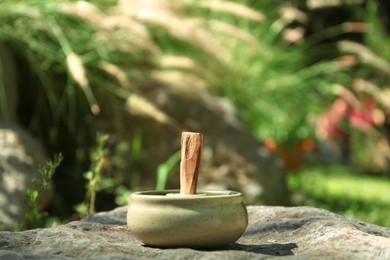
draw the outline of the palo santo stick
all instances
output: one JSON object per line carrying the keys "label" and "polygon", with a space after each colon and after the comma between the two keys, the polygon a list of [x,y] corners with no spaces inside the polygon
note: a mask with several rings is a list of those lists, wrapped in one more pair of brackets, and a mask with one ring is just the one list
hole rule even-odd
{"label": "palo santo stick", "polygon": [[182,132],[181,141],[181,152],[180,175],[180,194],[196,194],[198,178],[201,157],[203,136],[199,133],[187,132]]}

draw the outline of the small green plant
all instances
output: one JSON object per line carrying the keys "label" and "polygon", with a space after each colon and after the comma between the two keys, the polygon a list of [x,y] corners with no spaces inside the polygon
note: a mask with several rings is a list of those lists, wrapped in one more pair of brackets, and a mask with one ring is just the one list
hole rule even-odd
{"label": "small green plant", "polygon": [[45,166],[41,166],[39,169],[39,178],[33,178],[32,182],[37,187],[27,189],[25,199],[26,199],[27,209],[25,216],[26,223],[21,226],[25,227],[28,224],[29,227],[39,227],[42,223],[43,219],[48,216],[47,212],[41,210],[38,204],[38,198],[41,192],[45,191],[50,189],[50,184],[53,176],[56,170],[60,164],[62,162],[63,158],[62,154],[57,154],[59,155],[54,156],[53,160],[48,162]]}
{"label": "small green plant", "polygon": [[[84,173],[84,178],[87,182],[86,187],[86,193],[85,200],[74,207],[77,213],[82,217],[89,215],[94,214],[96,210],[96,205],[101,206],[108,206],[96,201],[97,192],[102,192],[102,196],[108,195],[111,199],[114,195],[116,205],[124,205],[128,203],[128,199],[131,193],[137,190],[139,183],[140,175],[137,163],[141,152],[142,144],[142,130],[136,130],[131,145],[124,141],[114,144],[108,142],[111,137],[107,134],[98,133],[96,139],[96,147],[91,150],[90,155],[90,170]],[[131,176],[128,167],[130,165]]]}
{"label": "small green plant", "polygon": [[159,165],[157,169],[157,177],[156,190],[161,190],[165,189],[166,185],[167,182],[170,176],[176,172],[177,172],[181,156],[181,155],[180,151],[179,151],[175,153],[170,157],[169,157],[167,161]]}
{"label": "small green plant", "polygon": [[[130,159],[130,170],[131,174],[126,173],[126,175],[119,183],[115,188],[114,192],[115,196],[115,203],[120,206],[125,205],[129,203],[129,198],[132,193],[138,190],[140,182],[141,174],[139,170],[139,166],[138,163],[141,155],[143,140],[143,133],[141,128],[136,128],[134,134],[129,151]],[[127,148],[125,152],[126,156],[126,159],[128,159],[127,152]],[[131,185],[125,185],[129,181]]]}
{"label": "small green plant", "polygon": [[132,193],[137,191],[131,188],[128,188],[124,185],[120,185],[116,187],[115,192],[115,203],[119,206],[127,205],[129,202],[129,198]]}
{"label": "small green plant", "polygon": [[97,192],[102,189],[102,173],[107,165],[108,148],[106,147],[109,137],[107,134],[103,134],[99,133],[96,138],[97,145],[91,152],[90,157],[91,161],[91,165],[90,170],[85,173],[83,177],[87,180],[86,189],[86,195],[85,200],[83,203],[76,205],[76,210],[81,216],[90,215],[95,213],[96,195]]}
{"label": "small green plant", "polygon": [[[156,190],[165,190],[167,182],[172,175],[178,172],[181,155],[180,150],[169,157],[165,162],[160,164],[157,169],[157,173]],[[122,184],[115,188],[115,200],[116,204],[121,206],[129,203],[129,199],[130,195],[138,189],[134,184],[133,181],[140,177],[139,173],[137,171],[133,171],[136,176],[132,177],[132,181],[133,185],[129,188]],[[138,158],[140,154],[141,144],[141,136],[139,131],[133,142],[131,151],[133,164]]]}

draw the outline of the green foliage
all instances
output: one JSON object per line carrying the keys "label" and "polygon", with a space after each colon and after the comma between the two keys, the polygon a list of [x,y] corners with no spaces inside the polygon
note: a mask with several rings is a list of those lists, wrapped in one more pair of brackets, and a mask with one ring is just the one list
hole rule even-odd
{"label": "green foliage", "polygon": [[[118,205],[127,205],[130,194],[136,190],[140,176],[137,163],[141,151],[142,137],[142,131],[137,130],[130,148],[127,143],[122,141],[115,143],[113,135],[98,133],[96,137],[96,146],[90,152],[90,157],[91,165],[89,170],[83,174],[86,184],[86,195],[84,201],[74,206],[74,208],[81,217],[95,213],[96,209],[96,203],[108,207],[102,201],[98,202],[98,193],[102,194],[102,198],[114,196],[114,201],[108,200],[107,203],[111,208],[114,202]],[[130,163],[130,169],[128,169],[128,163]],[[130,182],[131,187],[128,186]]]}
{"label": "green foliage", "polygon": [[218,75],[214,84],[217,88],[218,92],[232,100],[239,110],[240,114],[255,134],[262,139],[272,138],[281,143],[290,143],[295,144],[300,140],[314,135],[311,119],[322,111],[325,104],[328,100],[330,89],[339,81],[335,76],[339,69],[333,61],[318,60],[309,64],[307,60],[307,50],[315,47],[311,45],[299,44],[286,44],[283,39],[283,34],[289,24],[283,24],[277,12],[290,4],[277,4],[272,1],[260,1],[254,4],[258,10],[269,15],[267,20],[259,24],[247,23],[241,26],[247,29],[255,39],[259,39],[257,48],[252,49],[242,44],[237,44],[233,52],[234,60],[222,75]]}
{"label": "green foliage", "polygon": [[[15,72],[32,77],[21,77],[19,96],[22,105],[19,120],[45,142],[50,154],[61,150],[68,160],[57,180],[61,184],[56,197],[57,211],[70,208],[82,200],[84,188],[87,192],[85,204],[78,207],[78,211],[87,214],[94,211],[95,195],[104,186],[106,192],[122,198],[138,187],[141,174],[137,170],[137,159],[140,155],[143,139],[141,127],[133,122],[134,118],[143,117],[178,131],[183,127],[149,100],[145,94],[150,87],[161,86],[169,91],[196,94],[198,87],[210,87],[222,75],[232,62],[232,48],[236,45],[249,46],[257,41],[235,22],[240,20],[255,24],[262,20],[261,14],[241,4],[221,1],[219,6],[209,5],[202,1],[150,1],[144,2],[104,0],[80,1],[65,0],[53,1],[44,0],[24,1],[5,0],[0,2],[0,41],[22,66],[23,70]],[[129,133],[134,134],[130,157],[131,171],[127,176],[110,172],[99,174],[99,160],[93,156],[88,160],[89,149],[94,146],[96,132],[106,132],[107,128],[125,141],[129,140]],[[4,86],[1,81],[0,100],[6,100]],[[5,103],[0,104],[0,114],[8,115]],[[76,188],[75,194],[67,195],[68,187]],[[108,164],[113,164],[110,152]],[[126,199],[117,199],[121,204]],[[83,187],[83,181],[87,181],[87,186]],[[9,87],[17,90],[18,85]],[[180,76],[172,78],[171,74]],[[152,16],[144,15],[152,12]]]}
{"label": "green foliage", "polygon": [[39,168],[40,178],[38,179],[33,179],[33,183],[45,190],[49,189],[50,188],[50,184],[52,180],[54,174],[56,170],[60,165],[63,160],[63,156],[60,152],[60,154],[54,156],[53,160],[46,163],[48,164],[44,166]]}
{"label": "green foliage", "polygon": [[54,157],[52,161],[47,162],[47,164],[43,166],[40,166],[39,170],[39,174],[40,174],[39,178],[33,178],[32,182],[37,187],[27,189],[25,199],[26,197],[27,210],[25,214],[26,225],[30,227],[39,227],[42,223],[44,219],[48,216],[48,212],[44,212],[39,208],[38,201],[39,197],[41,193],[50,189],[52,178],[56,170],[60,164],[62,162],[63,158],[62,154],[59,154]]}
{"label": "green foliage", "polygon": [[43,214],[39,209],[37,203],[38,195],[38,191],[34,189],[27,189],[26,194],[26,203],[28,207],[28,210],[25,215],[26,220],[32,223],[39,223],[47,214],[43,212]]}
{"label": "green foliage", "polygon": [[[137,128],[135,131],[133,139],[130,148],[126,147],[127,148],[121,152],[125,154],[126,161],[130,160],[130,169],[124,173],[127,175],[120,178],[116,177],[116,180],[119,180],[114,188],[113,193],[115,197],[115,203],[120,206],[127,205],[129,202],[129,198],[131,194],[139,189],[140,179],[142,175],[139,171],[139,167],[138,163],[142,152],[142,146],[143,138],[142,140],[143,133],[141,129]],[[130,186],[127,182],[126,186],[126,180],[129,180]],[[122,143],[123,146],[125,143]]]}
{"label": "green foliage", "polygon": [[171,157],[167,159],[167,161],[159,165],[157,169],[157,177],[156,190],[162,190],[166,188],[166,184],[168,180],[172,174],[177,173],[179,168],[179,164],[181,157],[181,152],[179,151],[175,153],[171,156]]}
{"label": "green foliage", "polygon": [[390,227],[390,204],[388,199],[390,195],[390,182],[387,178],[371,177],[364,173],[357,173],[347,167],[334,165],[332,166],[316,166],[295,174],[288,174],[288,185],[294,193],[293,199],[294,205],[307,205],[326,209],[350,218],[358,219],[366,222],[373,223],[378,225]]}
{"label": "green foliage", "polygon": [[[314,135],[313,120],[337,96],[334,91],[336,85],[351,89],[355,79],[363,78],[374,84],[374,95],[381,101],[390,80],[386,70],[390,53],[388,37],[381,30],[374,1],[368,1],[364,7],[352,3],[347,6],[351,13],[340,22],[325,18],[319,23],[312,22],[322,17],[305,5],[308,1],[219,1],[217,7],[207,1],[144,1],[144,5],[126,1],[103,0],[81,1],[62,0],[56,1],[41,0],[25,1],[5,0],[0,2],[0,42],[6,46],[23,66],[21,81],[22,115],[21,121],[44,140],[51,153],[63,150],[67,159],[80,154],[85,155],[69,161],[64,176],[57,181],[72,187],[83,185],[80,179],[84,178],[86,194],[84,202],[75,207],[81,215],[92,214],[96,209],[97,195],[104,192],[114,194],[117,205],[125,205],[130,193],[138,189],[141,176],[137,163],[142,154],[142,145],[146,139],[141,126],[133,124],[134,116],[146,117],[176,130],[182,127],[166,111],[162,111],[147,99],[145,93],[151,87],[164,85],[170,91],[194,94],[194,88],[203,87],[230,99],[254,134],[263,139],[272,138],[281,143],[295,145],[297,141]],[[157,189],[164,188],[168,179],[176,170],[179,155],[175,154],[157,168]],[[0,114],[10,118],[12,113],[7,105],[8,100],[3,71],[4,65],[0,59]],[[28,190],[26,200],[32,206],[28,218],[37,222],[44,217],[35,207],[37,197],[36,190]],[[356,38],[343,22],[355,22],[356,18],[373,26]],[[287,21],[283,13],[290,7],[300,7],[307,21]],[[103,124],[123,140],[109,150],[109,135],[100,135],[94,139]],[[306,30],[298,42],[286,42],[286,33],[295,28]],[[356,40],[365,48],[343,49],[341,40]],[[347,54],[356,57],[356,64],[341,67],[340,58]],[[369,198],[361,199],[352,198],[354,208],[364,208]],[[130,125],[134,131],[131,146],[126,140]],[[115,170],[125,168],[130,156],[131,172]],[[49,170],[42,178],[49,180],[53,177]],[[304,188],[298,184],[291,180],[293,189]],[[62,200],[59,207],[63,207],[67,199],[65,193]],[[333,198],[322,203],[338,204]],[[140,14],[154,13],[150,18]],[[382,101],[383,110],[390,108]],[[96,141],[88,159],[87,154]],[[324,25],[318,30],[313,26]],[[45,188],[49,183],[41,182]]]}
{"label": "green foliage", "polygon": [[115,201],[116,205],[121,206],[127,205],[129,202],[130,195],[137,190],[133,188],[129,188],[123,185],[118,185],[115,189]]}
{"label": "green foliage", "polygon": [[97,192],[105,188],[104,182],[111,179],[104,179],[102,175],[107,166],[108,154],[107,142],[109,138],[108,134],[103,134],[99,133],[96,138],[97,145],[91,152],[91,166],[90,170],[84,173],[84,177],[87,181],[86,188],[86,195],[85,202],[78,205],[75,208],[79,214],[83,216],[90,215],[95,213],[96,195]]}
{"label": "green foliage", "polygon": [[[38,87],[42,89],[48,104],[52,109],[53,130],[52,134],[54,140],[60,130],[58,128],[63,121],[70,131],[76,132],[78,123],[83,121],[85,116],[103,113],[112,115],[112,120],[122,120],[123,113],[114,112],[125,108],[132,114],[147,116],[165,124],[172,124],[170,118],[142,97],[142,87],[145,82],[164,81],[170,80],[163,73],[176,71],[185,76],[191,75],[207,82],[207,76],[212,74],[229,55],[229,48],[223,46],[218,38],[214,37],[213,30],[209,27],[206,12],[196,12],[198,23],[194,23],[190,14],[192,10],[208,10],[197,1],[185,3],[181,1],[171,5],[160,5],[153,2],[143,5],[129,4],[125,1],[74,1],[64,0],[51,2],[43,0],[37,1],[18,1],[8,0],[0,2],[0,41],[4,42],[12,51],[26,59],[39,81]],[[125,101],[130,97],[135,97],[143,102],[141,107]],[[157,13],[152,17],[144,17],[140,15],[145,10]],[[164,62],[173,59],[185,61],[184,65]],[[161,19],[159,14],[171,16],[169,20]],[[221,10],[228,16],[235,16],[233,12]],[[229,26],[218,22],[219,26]],[[189,62],[195,64],[188,67]],[[91,134],[82,132],[77,134]],[[111,107],[114,102],[117,106]]]}
{"label": "green foliage", "polygon": [[137,189],[139,185],[142,174],[139,171],[138,163],[142,152],[143,133],[141,129],[137,128],[135,131],[133,139],[131,145],[130,153],[131,179],[130,181],[132,186],[132,189]]}

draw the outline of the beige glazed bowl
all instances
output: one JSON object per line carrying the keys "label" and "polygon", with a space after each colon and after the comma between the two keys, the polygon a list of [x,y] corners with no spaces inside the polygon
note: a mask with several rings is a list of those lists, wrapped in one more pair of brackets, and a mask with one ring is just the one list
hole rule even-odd
{"label": "beige glazed bowl", "polygon": [[147,191],[132,193],[127,215],[127,223],[130,230],[135,237],[147,245],[157,247],[219,248],[234,242],[242,235],[248,224],[248,217],[246,208],[243,203],[243,196],[239,192],[223,190],[224,191],[201,190],[195,195],[179,195],[179,190],[165,190],[161,191]]}

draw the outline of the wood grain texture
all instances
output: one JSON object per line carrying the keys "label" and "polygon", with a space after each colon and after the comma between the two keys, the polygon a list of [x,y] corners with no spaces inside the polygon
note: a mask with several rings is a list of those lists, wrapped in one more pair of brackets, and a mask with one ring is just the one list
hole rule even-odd
{"label": "wood grain texture", "polygon": [[180,175],[180,194],[196,194],[197,186],[200,164],[202,150],[203,140],[203,136],[201,133],[187,132],[182,132],[181,141],[181,152]]}

